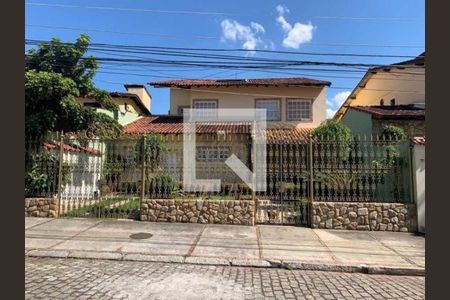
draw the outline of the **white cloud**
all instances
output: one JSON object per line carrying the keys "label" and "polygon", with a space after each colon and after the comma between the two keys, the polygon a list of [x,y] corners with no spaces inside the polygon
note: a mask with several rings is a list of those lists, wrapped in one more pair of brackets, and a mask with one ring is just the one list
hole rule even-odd
{"label": "white cloud", "polygon": [[344,91],[338,93],[332,98],[327,101],[326,117],[328,118],[332,118],[336,112],[344,102],[349,96],[351,93],[351,91]]}
{"label": "white cloud", "polygon": [[261,24],[254,22],[252,22],[250,23],[252,28],[257,32],[260,32],[265,33],[265,29]]}
{"label": "white cloud", "polygon": [[293,25],[286,21],[284,15],[290,12],[286,6],[279,5],[276,7],[278,14],[277,21],[281,26],[284,32],[284,38],[282,43],[284,47],[298,49],[300,45],[307,43],[311,41],[313,37],[313,31],[315,28],[311,23],[305,24],[297,22]]}
{"label": "white cloud", "polygon": [[276,9],[279,14],[280,15],[284,15],[286,13],[290,13],[290,10],[286,7],[288,6],[282,5],[277,5]]}
{"label": "white cloud", "polygon": [[327,108],[326,111],[326,118],[329,119],[333,117],[337,110],[335,108],[334,110],[329,108]]}
{"label": "white cloud", "polygon": [[255,22],[251,22],[250,26],[245,26],[234,20],[226,19],[221,22],[222,32],[223,33],[222,40],[229,40],[235,42],[237,41],[242,42],[242,47],[250,51],[256,49],[257,44],[262,44],[262,40],[256,35],[259,33],[265,33],[264,27],[260,24]]}
{"label": "white cloud", "polygon": [[351,93],[351,91],[344,91],[338,93],[330,100],[333,107],[340,107],[349,96]]}

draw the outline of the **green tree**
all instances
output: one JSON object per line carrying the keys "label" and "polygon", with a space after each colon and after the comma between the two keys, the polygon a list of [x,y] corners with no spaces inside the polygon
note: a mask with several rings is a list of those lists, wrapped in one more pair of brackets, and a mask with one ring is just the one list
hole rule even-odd
{"label": "green tree", "polygon": [[90,40],[88,35],[82,35],[73,43],[64,43],[55,37],[48,43],[42,43],[36,48],[28,50],[25,59],[25,90],[26,136],[38,138],[55,131],[78,132],[99,136],[113,136],[121,133],[122,127],[112,118],[102,113],[98,113],[91,108],[84,108],[77,102],[76,97],[89,97],[96,100],[103,108],[115,112],[118,108],[111,100],[109,95],[106,91],[96,88],[93,79],[99,65],[94,56],[86,56]]}
{"label": "green tree", "polygon": [[312,136],[316,138],[322,139],[333,140],[337,140],[345,142],[350,142],[352,138],[351,132],[349,128],[343,124],[332,119],[330,119],[325,121],[312,131]]}
{"label": "green tree", "polygon": [[392,125],[384,125],[382,129],[382,133],[381,134],[384,139],[393,140],[402,140],[407,138],[407,135],[404,129],[400,127]]}

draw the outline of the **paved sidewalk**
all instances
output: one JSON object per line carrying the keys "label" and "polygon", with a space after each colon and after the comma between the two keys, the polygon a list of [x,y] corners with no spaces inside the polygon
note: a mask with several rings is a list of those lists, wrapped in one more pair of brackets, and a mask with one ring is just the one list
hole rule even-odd
{"label": "paved sidewalk", "polygon": [[[425,267],[425,237],[406,233],[330,230],[285,226],[254,226],[212,225],[181,223],[158,223],[123,220],[25,218],[26,229],[25,250],[27,256],[61,257],[170,262],[223,265],[273,267],[285,266],[289,268],[393,274],[423,274]],[[151,233],[151,237],[147,239],[133,239],[129,236],[137,233]]]}

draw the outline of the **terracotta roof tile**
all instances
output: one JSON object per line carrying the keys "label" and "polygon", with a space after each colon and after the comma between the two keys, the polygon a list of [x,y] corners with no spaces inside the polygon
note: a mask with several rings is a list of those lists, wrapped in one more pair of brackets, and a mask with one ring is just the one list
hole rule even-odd
{"label": "terracotta roof tile", "polygon": [[[183,134],[183,118],[179,116],[165,116],[153,116],[141,118],[125,126],[124,131],[129,134],[156,133],[165,134]],[[294,143],[306,140],[312,130],[311,128],[298,128],[293,127],[289,128],[268,128],[267,131],[266,136],[268,143]],[[251,126],[250,122],[210,122],[208,123],[201,123],[196,125],[196,132],[201,134],[216,133],[220,131],[236,134],[251,134]]]}
{"label": "terracotta roof tile", "polygon": [[395,105],[393,106],[352,106],[349,108],[359,111],[371,114],[374,118],[381,119],[416,119],[425,120],[425,111],[423,108],[419,108],[412,105]]}
{"label": "terracotta roof tile", "polygon": [[[153,116],[141,118],[125,126],[124,131],[125,133],[132,134],[149,133],[151,132],[165,134],[183,134],[183,118],[179,116],[169,116],[165,115],[163,116]],[[250,122],[203,122],[196,125],[196,133],[214,133],[220,131],[224,131],[228,133],[245,134],[250,133]]]}
{"label": "terracotta roof tile", "polygon": [[185,79],[169,80],[154,82],[150,82],[149,84],[155,87],[182,87],[187,88],[197,86],[275,86],[279,85],[300,86],[330,86],[332,82],[300,77],[293,77],[289,78],[272,78],[250,79]]}
{"label": "terracotta roof tile", "polygon": [[[101,153],[100,151],[90,147],[85,147],[63,143],[63,151],[80,152],[87,153],[95,155],[100,155]],[[44,142],[43,144],[44,148],[51,149],[57,149],[61,148],[59,142],[55,142],[52,141],[48,142]]]}

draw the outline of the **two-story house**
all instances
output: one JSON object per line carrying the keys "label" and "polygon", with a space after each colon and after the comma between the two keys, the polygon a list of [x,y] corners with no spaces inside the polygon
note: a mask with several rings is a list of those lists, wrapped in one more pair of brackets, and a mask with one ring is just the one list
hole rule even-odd
{"label": "two-story house", "polygon": [[409,136],[425,136],[425,52],[413,59],[386,66],[377,67],[369,69],[358,84],[335,114],[334,119],[340,121],[351,129],[355,134],[375,135],[379,135],[384,125],[394,125],[403,128]]}
{"label": "two-story house", "polygon": [[170,88],[170,108],[169,115],[181,117],[183,108],[217,108],[222,109],[258,108],[267,109],[268,127],[285,127],[312,128],[317,126],[325,119],[327,86],[331,86],[330,82],[304,78],[266,78],[264,79],[229,79],[207,80],[203,79],[181,80],[171,80],[149,83],[156,88]]}
{"label": "two-story house", "polygon": [[120,125],[125,125],[130,123],[141,117],[151,115],[150,111],[152,98],[145,85],[139,84],[123,84],[128,92],[110,92],[109,94],[113,102],[118,105],[118,111],[114,113],[101,107],[99,103],[93,99],[87,98],[79,98],[78,102],[85,107],[90,107],[96,109],[97,112],[101,112],[108,115],[116,120]]}
{"label": "two-story house", "polygon": [[[165,154],[165,169],[175,174],[181,179],[183,135],[183,109],[189,108],[200,109],[243,109],[256,108],[265,109],[267,113],[267,144],[275,144],[304,143],[312,129],[316,127],[326,119],[326,97],[327,89],[331,82],[305,78],[265,78],[263,79],[229,79],[207,80],[203,79],[179,80],[170,80],[149,83],[156,88],[170,88],[170,110],[168,115],[143,117],[125,126],[125,133],[132,134],[157,133],[165,136],[168,142]],[[196,127],[196,165],[198,178],[220,178],[235,182],[236,176],[223,162],[233,153],[247,166],[251,166],[251,135],[250,124],[216,122],[212,124],[204,124]],[[280,166],[275,161],[273,165]]]}

